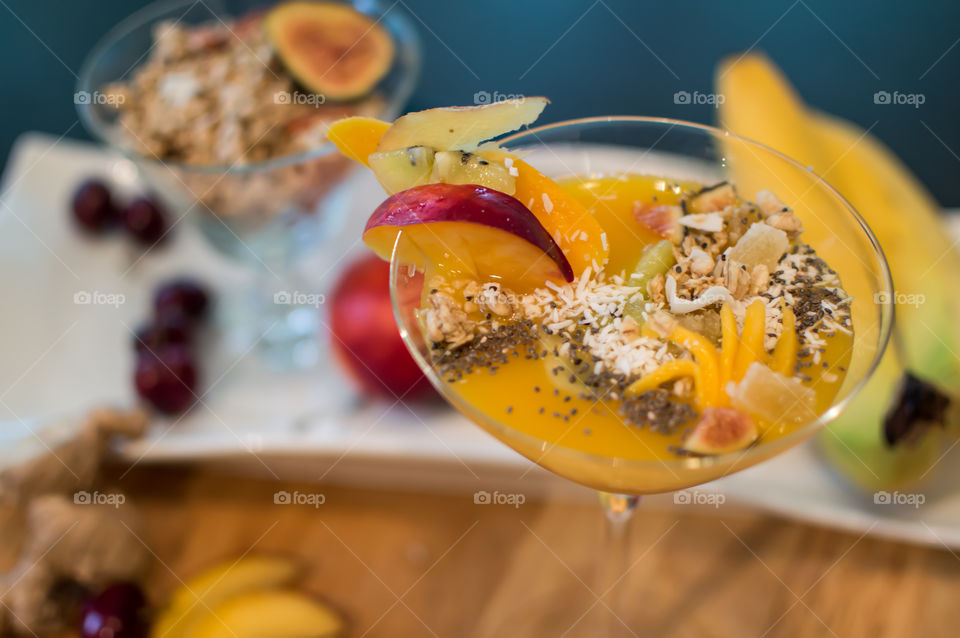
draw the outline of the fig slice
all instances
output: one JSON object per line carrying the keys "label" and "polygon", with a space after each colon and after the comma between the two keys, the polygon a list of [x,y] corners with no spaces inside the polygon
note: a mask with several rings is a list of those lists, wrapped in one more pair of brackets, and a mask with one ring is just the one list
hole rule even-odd
{"label": "fig slice", "polygon": [[503,101],[477,106],[435,108],[406,114],[396,120],[380,139],[377,150],[381,152],[401,149],[411,146],[427,146],[439,150],[473,151],[483,142],[520,128],[535,121],[546,107],[548,100],[543,97],[526,97],[515,100]]}
{"label": "fig slice", "polygon": [[392,38],[380,24],[346,4],[337,2],[299,2],[293,1],[279,4],[268,12],[264,21],[266,33],[284,67],[302,86],[331,100],[350,100],[366,94],[383,78],[392,66],[395,52]]}
{"label": "fig slice", "polygon": [[737,451],[745,448],[754,442],[759,436],[757,428],[750,416],[736,409],[724,407],[708,407],[703,412],[692,431],[684,441],[683,448],[690,452],[705,455],[718,455]]}
{"label": "fig slice", "polygon": [[408,253],[399,255],[401,261],[422,267],[428,265],[451,276],[500,281],[508,288],[524,290],[543,286],[547,280],[573,281],[573,270],[557,244],[532,213],[518,199],[483,186],[434,183],[418,186],[396,193],[383,202],[369,218],[363,236],[364,242],[382,258],[390,259],[398,235],[401,231],[413,241]]}
{"label": "fig slice", "polygon": [[679,221],[684,215],[682,207],[675,205],[647,205],[638,202],[633,211],[634,218],[640,225],[675,244],[679,244],[683,236],[683,231]]}

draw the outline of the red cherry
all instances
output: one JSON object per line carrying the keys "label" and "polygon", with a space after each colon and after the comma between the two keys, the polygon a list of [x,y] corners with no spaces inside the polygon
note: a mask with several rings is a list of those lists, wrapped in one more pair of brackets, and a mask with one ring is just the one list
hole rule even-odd
{"label": "red cherry", "polygon": [[168,312],[158,316],[151,322],[144,325],[136,332],[134,340],[134,348],[138,353],[145,350],[160,351],[165,345],[174,344],[189,346],[193,343],[193,324],[185,314]]}
{"label": "red cherry", "polygon": [[154,299],[154,311],[157,317],[172,313],[182,313],[191,319],[198,320],[204,318],[210,304],[210,296],[205,287],[197,281],[187,278],[178,278],[164,283],[157,289]]}
{"label": "red cherry", "polygon": [[135,386],[139,395],[150,403],[159,411],[166,414],[178,414],[190,407],[196,400],[196,390],[198,386],[198,377],[197,368],[193,354],[189,347],[179,344],[169,344],[156,351],[145,349],[138,354],[135,375]]}
{"label": "red cherry", "polygon": [[96,596],[87,601],[81,614],[80,633],[82,638],[146,638],[148,631],[148,624],[146,619],[147,601],[139,586],[129,582],[119,582],[108,586]]}
{"label": "red cherry", "polygon": [[165,236],[167,228],[167,223],[164,212],[158,203],[146,197],[142,197],[133,201],[123,210],[122,217],[123,224],[128,233],[144,245],[152,245],[162,240]]}
{"label": "red cherry", "polygon": [[72,202],[72,212],[75,220],[81,229],[92,234],[101,234],[108,230],[116,224],[118,217],[109,188],[103,181],[92,179],[81,184],[75,192]]}

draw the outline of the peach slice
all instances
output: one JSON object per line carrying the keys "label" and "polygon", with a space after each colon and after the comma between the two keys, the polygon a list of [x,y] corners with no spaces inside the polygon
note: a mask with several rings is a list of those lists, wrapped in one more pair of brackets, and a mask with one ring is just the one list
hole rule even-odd
{"label": "peach slice", "polygon": [[607,237],[601,225],[582,204],[560,185],[525,162],[506,152],[489,150],[478,152],[480,156],[490,160],[504,162],[516,169],[514,197],[524,204],[536,217],[558,245],[569,260],[574,272],[579,275],[589,266],[595,265],[602,267],[606,262],[609,254]]}
{"label": "peach slice", "polygon": [[560,248],[532,213],[518,200],[501,192],[475,185],[427,184],[396,193],[383,202],[369,218],[363,236],[364,242],[385,260],[390,258],[398,235],[402,230],[416,246],[400,256],[401,260],[422,267],[428,265],[454,278],[496,279],[513,289],[526,290],[542,286],[549,279],[573,280],[573,270]]}
{"label": "peach slice", "polygon": [[380,139],[377,150],[381,152],[402,149],[411,146],[427,146],[437,150],[454,150],[473,151],[481,143],[531,123],[537,119],[549,101],[543,97],[529,97],[520,99],[467,107],[444,107],[409,113],[397,119]]}

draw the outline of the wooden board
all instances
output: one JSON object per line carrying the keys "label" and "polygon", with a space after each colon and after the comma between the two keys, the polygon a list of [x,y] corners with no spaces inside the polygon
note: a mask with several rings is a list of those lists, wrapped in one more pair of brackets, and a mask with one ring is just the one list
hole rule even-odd
{"label": "wooden board", "polygon": [[[604,538],[601,512],[592,506],[530,501],[518,506],[473,503],[472,497],[405,494],[221,477],[203,470],[152,467],[113,477],[113,486],[123,489],[145,520],[143,540],[158,558],[149,578],[150,594],[159,598],[202,567],[249,552],[278,552],[296,555],[308,568],[303,587],[332,603],[350,618],[352,636],[388,637],[594,636],[611,617],[597,585]],[[632,530],[630,559],[622,567],[620,618],[631,631],[614,621],[624,635],[653,636],[949,636],[960,623],[960,560],[949,552],[909,546],[790,523],[764,515],[720,508],[715,510],[641,511]],[[323,505],[275,504],[275,493],[323,494]]]}

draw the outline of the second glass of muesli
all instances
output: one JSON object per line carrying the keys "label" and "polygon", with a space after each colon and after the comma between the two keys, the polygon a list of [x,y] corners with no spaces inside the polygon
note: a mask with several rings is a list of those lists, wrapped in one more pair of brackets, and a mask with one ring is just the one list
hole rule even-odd
{"label": "second glass of muesli", "polygon": [[[282,2],[269,5],[240,0],[222,3],[166,2],[149,5],[112,29],[92,51],[81,72],[77,94],[94,96],[78,105],[82,120],[92,133],[133,160],[147,184],[172,207],[176,222],[189,214],[215,249],[251,267],[257,282],[236,299],[242,309],[229,317],[230,342],[245,350],[254,340],[269,363],[280,368],[311,366],[322,356],[315,302],[327,281],[310,281],[296,269],[302,257],[312,253],[311,264],[323,266],[325,250],[338,233],[349,204],[350,164],[326,141],[326,126],[339,118],[354,115],[394,118],[409,97],[419,72],[419,44],[414,30],[400,9],[364,2],[363,13],[348,2]],[[332,264],[339,251],[329,251]]]}

